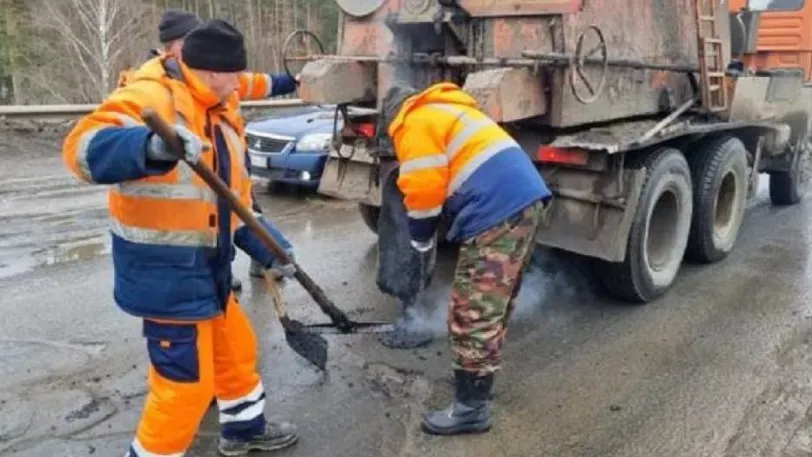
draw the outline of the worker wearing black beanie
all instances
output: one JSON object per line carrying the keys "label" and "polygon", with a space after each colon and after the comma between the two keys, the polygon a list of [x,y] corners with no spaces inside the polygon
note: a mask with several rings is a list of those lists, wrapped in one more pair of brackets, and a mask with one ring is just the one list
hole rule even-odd
{"label": "worker wearing black beanie", "polygon": [[239,31],[226,21],[219,19],[214,19],[193,30],[186,36],[181,53],[183,62],[191,69],[222,73],[235,73],[244,71],[247,66],[247,59],[243,36]]}
{"label": "worker wearing black beanie", "polygon": [[[297,82],[286,73],[244,73],[247,65],[247,56],[243,35],[229,23],[220,19],[213,19],[190,32],[184,39],[180,55],[186,66],[191,69],[216,73],[226,73],[241,72],[238,82],[231,81],[241,100],[251,99],[258,100],[289,93],[295,91]],[[232,89],[222,76],[210,82],[210,86],[223,97]],[[256,277],[264,277],[263,267],[253,259],[250,268],[250,275]],[[289,255],[294,256],[292,247],[277,229],[277,233],[283,241]],[[277,265],[270,269],[273,276],[281,279],[282,273]],[[234,290],[239,290],[243,287],[240,280],[234,276],[232,286]],[[255,198],[253,209],[257,214],[262,214],[262,210]],[[246,165],[251,164],[246,150]]]}
{"label": "worker wearing black beanie", "polygon": [[[265,415],[266,392],[257,362],[257,338],[249,319],[232,290],[232,263],[239,248],[266,271],[278,267],[284,278],[296,273],[295,263],[274,256],[249,225],[237,224],[225,199],[214,199],[206,183],[192,180],[188,165],[206,163],[245,206],[253,206],[252,183],[246,169],[245,125],[238,108],[240,80],[245,77],[245,48],[241,34],[224,20],[211,20],[187,34],[181,58],[166,53],[145,63],[127,86],[117,89],[92,113],[80,120],[65,140],[64,157],[74,175],[90,183],[131,184],[147,192],[111,192],[109,210],[114,221],[113,254],[116,263],[114,297],[121,310],[142,319],[149,363],[148,395],[126,457],[181,456],[189,450],[214,395],[219,412],[220,434],[216,444],[221,455],[241,456],[253,451],[273,451],[294,445],[298,439],[297,426],[287,421],[273,421]],[[122,116],[136,120],[148,108],[176,123],[173,130],[182,145],[176,150],[145,125],[121,124]],[[293,248],[265,218],[259,216],[258,221],[281,246]],[[148,276],[135,267],[155,258]],[[267,74],[264,91],[271,93],[274,80]]]}
{"label": "worker wearing black beanie", "polygon": [[236,95],[240,85],[240,77],[246,68],[247,62],[245,47],[241,33],[224,20],[214,19],[193,30],[185,39],[181,54],[181,61],[190,70],[218,97],[221,103]]}
{"label": "worker wearing black beanie", "polygon": [[158,27],[159,33],[159,39],[162,44],[167,44],[173,41],[182,39],[195,28],[202,24],[202,20],[196,15],[192,13],[177,9],[168,9],[162,17]]}
{"label": "worker wearing black beanie", "polygon": [[[166,55],[181,59],[182,49],[186,38],[191,31],[203,24],[202,20],[192,13],[177,9],[169,9],[163,14],[159,27],[159,37],[164,46],[164,50],[152,49],[147,60]],[[243,72],[240,76],[237,92],[241,101],[250,100],[261,100],[294,92],[298,82],[286,72],[264,73]],[[210,37],[211,33],[205,31],[202,35],[198,35],[190,49],[189,59],[203,66],[208,66],[200,61],[200,55],[207,53],[206,45],[201,46],[200,42],[206,42]],[[121,71],[119,86],[125,86],[136,76],[137,67]],[[264,277],[264,270],[258,262],[252,259],[249,272],[250,276],[260,278]],[[241,56],[236,56],[227,66],[232,66],[245,58],[244,44],[241,48]],[[235,275],[232,285],[234,291],[242,290],[242,283]],[[240,35],[233,27],[223,21],[216,21],[231,31],[231,35]],[[179,68],[175,59],[167,59],[166,64],[177,72]],[[282,273],[276,266],[269,271],[277,278],[282,278]],[[253,210],[261,215],[262,210],[255,198]],[[245,164],[249,167],[250,161],[247,150]],[[292,247],[288,255],[293,256]],[[205,54],[202,60],[207,60]]]}

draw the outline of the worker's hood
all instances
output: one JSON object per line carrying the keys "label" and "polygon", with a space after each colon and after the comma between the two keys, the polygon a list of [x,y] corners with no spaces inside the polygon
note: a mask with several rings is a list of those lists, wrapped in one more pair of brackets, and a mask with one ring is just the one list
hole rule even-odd
{"label": "worker's hood", "polygon": [[[402,126],[407,115],[414,110],[427,104],[436,103],[441,103],[454,104],[474,108],[478,107],[475,99],[462,90],[455,84],[447,82],[443,82],[431,86],[422,92],[410,95],[401,100],[397,106],[386,106],[387,102],[385,100],[382,107],[384,113],[387,113],[387,108],[392,109],[396,114],[391,118],[391,122],[388,127],[388,132],[390,137],[394,137],[398,129]],[[389,103],[393,105],[397,101],[393,96],[393,100]]]}
{"label": "worker's hood", "polygon": [[419,92],[418,90],[409,85],[395,81],[388,89],[382,98],[378,132],[382,135],[388,132],[389,128],[394,120],[397,116],[405,100]]}

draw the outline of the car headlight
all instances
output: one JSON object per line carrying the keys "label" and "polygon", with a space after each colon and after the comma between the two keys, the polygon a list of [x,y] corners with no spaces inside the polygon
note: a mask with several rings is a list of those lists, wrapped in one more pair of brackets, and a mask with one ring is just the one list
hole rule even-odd
{"label": "car headlight", "polygon": [[317,133],[315,134],[309,134],[302,137],[296,144],[296,150],[303,151],[327,151],[331,145],[333,133]]}

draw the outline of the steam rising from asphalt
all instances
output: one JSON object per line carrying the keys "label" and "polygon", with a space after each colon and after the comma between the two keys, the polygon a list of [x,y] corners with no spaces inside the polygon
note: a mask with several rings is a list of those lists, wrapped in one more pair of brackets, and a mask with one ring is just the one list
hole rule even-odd
{"label": "steam rising from asphalt", "polygon": [[[571,268],[565,266],[561,259],[556,259],[545,250],[539,249],[534,254],[533,259],[525,273],[511,321],[531,319],[553,299],[567,299],[586,287],[585,278]],[[447,334],[448,311],[451,299],[451,284],[444,284],[439,287],[431,287],[424,291],[417,304],[407,310],[406,328],[410,331],[428,331],[439,337]]]}

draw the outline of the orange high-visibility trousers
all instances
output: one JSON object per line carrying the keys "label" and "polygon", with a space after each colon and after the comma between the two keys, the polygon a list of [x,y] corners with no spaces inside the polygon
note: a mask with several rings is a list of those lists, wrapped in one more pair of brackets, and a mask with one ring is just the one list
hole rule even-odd
{"label": "orange high-visibility trousers", "polygon": [[258,352],[255,334],[247,317],[232,294],[224,314],[213,319],[194,323],[185,323],[145,320],[144,329],[150,361],[148,380],[149,389],[144,410],[129,455],[136,457],[181,457],[191,445],[201,421],[214,395],[217,399],[223,436],[231,438],[249,437],[262,433],[265,427],[264,407],[266,398],[256,366]]}

